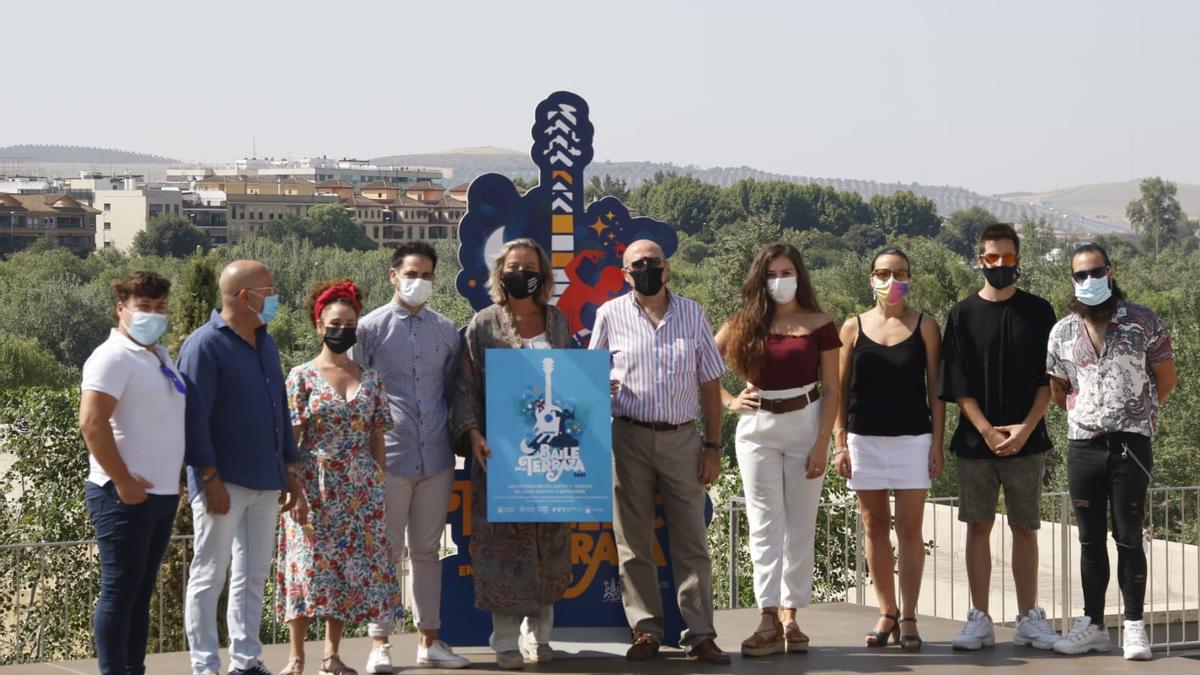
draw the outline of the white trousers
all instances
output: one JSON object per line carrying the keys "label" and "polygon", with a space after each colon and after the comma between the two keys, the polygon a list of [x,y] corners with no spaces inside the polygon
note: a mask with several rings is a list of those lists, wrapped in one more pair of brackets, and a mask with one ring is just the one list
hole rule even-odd
{"label": "white trousers", "polygon": [[538,645],[549,645],[553,624],[553,604],[540,607],[538,614],[521,617],[515,614],[492,612],[493,630],[488,642],[495,652],[500,652],[518,650],[520,637],[524,635],[527,646],[534,648]]}
{"label": "white trousers", "polygon": [[190,568],[185,608],[185,629],[189,645],[192,669],[196,675],[221,672],[216,608],[228,574],[230,579],[227,618],[231,669],[248,668],[257,662],[262,652],[260,633],[265,584],[270,571],[276,543],[275,534],[279,511],[278,490],[254,490],[226,483],[230,504],[228,514],[216,515],[207,512],[205,496],[201,493],[191,501],[194,524],[194,556]]}
{"label": "white trousers", "polygon": [[[780,414],[759,411],[742,415],[737,426],[736,448],[747,506],[751,558],[753,563],[755,597],[760,608],[773,607],[800,608],[809,605],[813,576],[816,517],[824,478],[806,479],[806,461],[819,430],[821,406],[827,402],[819,400],[798,411]],[[796,389],[759,392],[762,398],[785,399],[801,395],[812,389],[816,384]]]}
{"label": "white trousers", "polygon": [[[410,564],[414,624],[418,630],[440,630],[440,601],[442,581],[442,565],[440,554],[454,478],[454,468],[448,468],[438,473],[425,477],[407,477],[387,475],[386,480],[387,495],[385,515],[388,541],[392,559],[398,574],[407,548]],[[369,636],[374,637],[388,637],[393,629],[391,622],[369,623]]]}

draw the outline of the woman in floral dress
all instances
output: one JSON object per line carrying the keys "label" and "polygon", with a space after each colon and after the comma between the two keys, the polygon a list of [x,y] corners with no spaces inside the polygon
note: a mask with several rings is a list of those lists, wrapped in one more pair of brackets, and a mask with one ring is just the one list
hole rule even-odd
{"label": "woman in floral dress", "polygon": [[361,370],[346,354],[354,343],[357,319],[361,311],[361,295],[351,281],[318,283],[311,291],[306,308],[323,340],[322,352],[315,360],[292,369],[287,381],[292,421],[302,458],[299,470],[305,497],[293,513],[281,516],[277,572],[277,611],[290,625],[291,658],[281,675],[300,675],[304,666],[304,639],[311,619],[324,619],[327,625],[324,656],[319,672],[334,675],[357,675],[337,656],[344,623],[360,623],[401,618],[400,588],[386,542],[383,431],[391,426],[389,407],[378,375],[372,370]]}

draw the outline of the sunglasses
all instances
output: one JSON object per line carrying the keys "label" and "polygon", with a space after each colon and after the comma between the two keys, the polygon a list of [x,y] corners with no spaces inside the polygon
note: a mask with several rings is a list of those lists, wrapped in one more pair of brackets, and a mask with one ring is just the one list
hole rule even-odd
{"label": "sunglasses", "polygon": [[632,261],[627,269],[634,271],[642,271],[648,269],[656,269],[664,267],[664,262],[663,258],[657,257],[647,257]]}
{"label": "sunglasses", "polygon": [[898,281],[902,282],[906,281],[910,278],[910,274],[909,270],[903,269],[894,271],[886,268],[880,268],[873,270],[872,275],[881,281],[886,281],[894,277]]}
{"label": "sunglasses", "polygon": [[1015,254],[1002,254],[990,253],[979,256],[984,263],[990,266],[994,266],[999,263],[1006,267],[1012,267],[1016,266],[1019,260],[1019,256]]}
{"label": "sunglasses", "polygon": [[156,357],[160,363],[160,371],[173,385],[176,391],[182,395],[186,395],[187,391],[186,385],[164,361],[158,353],[154,352]]}
{"label": "sunglasses", "polygon": [[1102,278],[1107,276],[1109,272],[1109,266],[1103,265],[1091,269],[1075,271],[1071,272],[1071,276],[1076,282],[1081,283],[1087,280],[1089,277],[1097,279]]}

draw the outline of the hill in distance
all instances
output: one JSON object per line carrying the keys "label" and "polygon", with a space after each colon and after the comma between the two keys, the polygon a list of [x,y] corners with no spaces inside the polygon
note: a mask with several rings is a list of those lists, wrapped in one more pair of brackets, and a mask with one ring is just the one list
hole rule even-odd
{"label": "hill in distance", "polygon": [[[1098,218],[1067,208],[983,195],[960,187],[878,182],[862,180],[804,177],[766,172],[746,166],[706,168],[649,162],[625,162],[597,161],[589,165],[586,172],[589,177],[607,175],[626,181],[632,188],[651,179],[659,172],[686,175],[724,187],[743,179],[790,182],[800,184],[816,184],[859,194],[866,200],[876,195],[888,195],[905,190],[932,199],[943,216],[974,206],[982,206],[1003,222],[1020,222],[1025,219],[1045,219],[1057,232],[1074,234],[1131,233],[1127,223],[1120,219]],[[485,173],[495,173],[526,179],[536,179],[538,172],[526,152],[488,146],[432,153],[384,156],[371,160],[376,164],[451,168],[454,183],[468,182]]]}
{"label": "hill in distance", "polygon": [[179,160],[150,154],[130,152],[116,149],[81,146],[30,144],[0,147],[0,161],[19,162],[30,164],[62,163],[67,164],[95,164],[99,165],[118,164],[176,164]]}
{"label": "hill in distance", "polygon": [[[1086,185],[1039,193],[1015,193],[999,195],[1003,200],[1034,205],[1056,210],[1073,212],[1098,220],[1129,225],[1125,210],[1128,203],[1141,195],[1138,181]],[[1193,218],[1200,217],[1200,185],[1177,184],[1177,197],[1185,213]]]}

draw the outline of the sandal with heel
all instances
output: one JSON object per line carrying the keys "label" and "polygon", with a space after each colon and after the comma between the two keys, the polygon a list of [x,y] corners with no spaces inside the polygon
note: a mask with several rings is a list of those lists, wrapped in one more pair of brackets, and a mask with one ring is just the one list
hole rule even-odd
{"label": "sandal with heel", "polygon": [[[766,629],[760,629],[741,643],[741,655],[752,657],[758,657],[781,653],[786,650],[786,641],[782,625],[777,616],[774,616],[773,626]],[[763,612],[764,615],[773,615],[768,612]]]}
{"label": "sandal with heel", "polygon": [[345,665],[341,660],[337,654],[323,658],[320,675],[358,675],[357,671]]}
{"label": "sandal with heel", "polygon": [[279,675],[302,675],[303,673],[305,661],[303,657],[297,657],[293,656],[289,658],[284,670],[279,672]]}
{"label": "sandal with heel", "polygon": [[[923,641],[919,634],[907,635],[901,634],[899,638],[899,644],[902,650],[908,652],[913,652],[920,651],[923,645]],[[915,625],[918,621],[915,617],[901,619],[899,623],[911,623]]]}
{"label": "sandal with heel", "polygon": [[867,647],[883,647],[887,646],[889,642],[889,638],[893,638],[896,643],[900,643],[899,615],[898,611],[894,614],[880,614],[881,617],[888,619],[892,622],[891,628],[885,631],[868,631],[865,636]]}

